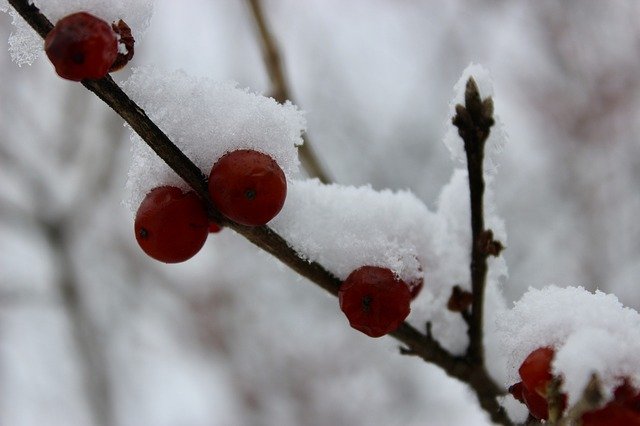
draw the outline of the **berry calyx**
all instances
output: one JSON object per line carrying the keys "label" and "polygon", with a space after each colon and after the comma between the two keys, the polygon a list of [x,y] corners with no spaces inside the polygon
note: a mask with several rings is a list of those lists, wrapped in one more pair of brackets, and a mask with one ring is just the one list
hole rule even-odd
{"label": "berry calyx", "polygon": [[178,187],[164,186],[154,189],[146,195],[137,212],[134,225],[135,234],[137,241],[144,252],[151,257],[164,263],[176,263],[184,261],[192,257],[200,250],[207,238],[209,231],[209,223],[204,205],[198,196],[192,191],[184,193]]}
{"label": "berry calyx", "polygon": [[48,34],[45,40],[45,52],[55,68],[57,74],[62,78],[74,81],[79,81],[85,79],[100,79],[106,75],[118,56],[118,43],[116,34],[110,25],[104,21],[86,12],[78,12],[60,19]]}
{"label": "berry calyx", "polygon": [[119,21],[112,24],[112,28],[119,38],[119,44],[124,47],[126,53],[119,50],[117,57],[111,66],[109,72],[117,71],[121,69],[133,58],[135,41],[130,28],[121,18]]}
{"label": "berry calyx", "polygon": [[409,314],[411,296],[408,285],[396,277],[390,269],[372,266],[363,266],[352,272],[342,284],[339,290],[339,303],[341,309],[347,317],[352,327],[372,337],[379,337],[396,330]]}
{"label": "berry calyx", "polygon": [[286,197],[287,185],[284,173],[277,163],[268,155],[252,150],[244,149],[226,153],[213,165],[209,178],[209,193],[214,204],[223,215],[236,222],[244,225],[253,226],[264,225],[279,213],[283,206]]}

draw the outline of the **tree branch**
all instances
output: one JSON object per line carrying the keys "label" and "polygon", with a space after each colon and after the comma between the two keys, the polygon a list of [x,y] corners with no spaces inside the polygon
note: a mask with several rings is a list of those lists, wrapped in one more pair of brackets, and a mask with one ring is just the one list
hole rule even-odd
{"label": "tree branch", "polygon": [[[336,297],[341,283],[332,273],[316,262],[310,262],[300,257],[287,243],[282,237],[266,226],[254,227],[244,226],[231,221],[220,214],[211,203],[206,178],[203,174],[158,127],[135,102],[130,99],[108,75],[103,79],[92,81],[85,80],[81,83],[100,98],[125,120],[157,154],[201,196],[207,206],[210,217],[222,225],[232,229],[259,247],[273,255],[300,275],[305,277]],[[405,345],[405,350],[441,368],[450,376],[469,384],[476,394],[481,406],[490,416],[493,421],[505,425],[513,424],[498,403],[496,397],[505,393],[493,381],[484,368],[477,368],[465,358],[455,357],[442,348],[429,334],[423,334],[405,321],[396,331],[389,334]],[[51,23],[39,11],[35,6],[29,5],[29,0],[9,0],[9,2],[20,14],[43,38],[51,28]]]}
{"label": "tree branch", "polygon": [[[277,102],[282,103],[288,100],[292,100],[290,92],[285,75],[284,67],[280,50],[275,39],[268,26],[262,6],[261,0],[247,0],[251,10],[255,25],[259,33],[264,62],[272,85],[272,96]],[[304,168],[313,177],[317,177],[322,183],[330,183],[331,180],[321,164],[310,142],[308,135],[303,135],[304,144],[298,149],[300,158]]]}

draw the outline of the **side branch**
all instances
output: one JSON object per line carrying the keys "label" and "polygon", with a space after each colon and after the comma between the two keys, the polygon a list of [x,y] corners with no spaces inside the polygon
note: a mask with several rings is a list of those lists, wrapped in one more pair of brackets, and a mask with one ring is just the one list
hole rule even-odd
{"label": "side branch", "polygon": [[[246,0],[249,6],[256,26],[259,33],[264,62],[272,85],[272,96],[277,102],[282,103],[292,99],[285,75],[284,67],[280,50],[275,39],[268,26],[262,6],[261,0]],[[317,177],[323,184],[332,182],[319,160],[306,133],[303,137],[304,143],[299,149],[300,158],[304,168],[313,177]]]}
{"label": "side branch", "polygon": [[[100,98],[125,120],[157,154],[201,196],[207,206],[210,217],[222,225],[232,229],[259,247],[273,255],[300,275],[307,278],[333,295],[337,295],[341,282],[332,273],[316,262],[310,262],[300,257],[281,236],[266,226],[254,227],[244,226],[231,221],[220,214],[210,200],[206,178],[198,167],[194,165],[130,97],[108,76],[95,82],[86,80],[81,83]],[[424,334],[405,322],[397,330],[390,334],[405,346],[405,352],[415,355],[442,368],[447,374],[468,384],[475,392],[483,409],[490,415],[493,421],[505,425],[513,424],[498,404],[496,397],[503,393],[494,383],[484,368],[479,369],[466,358],[455,357],[442,348],[428,333]],[[33,6],[29,5],[29,0],[9,0],[9,2],[32,27],[44,38],[51,27],[51,23]]]}
{"label": "side branch", "polygon": [[472,308],[469,323],[469,344],[468,355],[471,360],[484,368],[483,331],[483,314],[487,267],[487,259],[490,253],[487,247],[493,246],[491,232],[484,229],[483,197],[485,186],[483,174],[484,147],[494,121],[493,116],[493,103],[491,97],[482,101],[476,84],[472,77],[468,79],[465,92],[465,106],[457,105],[453,123],[458,129],[459,134],[463,140],[466,154],[470,194],[472,240],[470,269],[472,289]]}

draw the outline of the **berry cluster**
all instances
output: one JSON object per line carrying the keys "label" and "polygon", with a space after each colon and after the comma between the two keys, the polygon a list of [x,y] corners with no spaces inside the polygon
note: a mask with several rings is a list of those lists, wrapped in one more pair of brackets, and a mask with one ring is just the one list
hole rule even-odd
{"label": "berry cluster", "polygon": [[[554,348],[548,347],[542,347],[531,352],[523,362],[518,370],[521,381],[509,387],[509,392],[518,400],[527,406],[531,415],[538,420],[547,420],[549,416],[549,389],[554,377],[551,371],[551,364],[555,354]],[[580,421],[583,426],[640,426],[640,392],[632,387],[626,379],[614,391],[614,398],[603,407],[583,414]],[[565,410],[567,403],[566,395],[560,394],[560,407],[561,411]]]}
{"label": "berry cluster", "polygon": [[[265,154],[250,150],[237,150],[224,155],[213,165],[209,179],[209,192],[214,204],[224,216],[240,224],[251,226],[258,226],[266,224],[282,209],[286,196],[286,179],[284,173],[273,159]],[[167,263],[182,262],[194,256],[203,246],[209,233],[219,232],[221,228],[219,224],[208,220],[205,205],[193,191],[184,192],[178,188],[169,186],[162,186],[153,190],[147,194],[137,211],[134,227],[136,238],[140,246],[146,254],[155,259]]]}
{"label": "berry cluster", "polygon": [[[121,68],[132,58],[134,41],[130,29],[122,20],[112,25],[95,16],[85,12],[78,12],[65,17],[58,21],[54,27],[48,34],[45,40],[45,52],[55,68],[57,74],[62,78],[74,81],[79,81],[85,79],[99,79],[105,77],[107,73]],[[127,53],[120,53],[118,47],[119,42],[124,44]]]}

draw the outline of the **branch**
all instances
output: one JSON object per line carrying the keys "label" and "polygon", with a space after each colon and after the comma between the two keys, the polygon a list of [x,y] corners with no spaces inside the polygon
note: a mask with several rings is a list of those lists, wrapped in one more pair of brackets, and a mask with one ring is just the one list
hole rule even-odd
{"label": "branch", "polygon": [[[222,225],[232,229],[259,247],[273,255],[300,275],[305,277],[333,295],[337,296],[341,281],[321,265],[316,262],[310,262],[300,257],[282,237],[266,226],[254,227],[244,226],[231,221],[220,214],[210,200],[206,178],[200,170],[184,155],[135,102],[130,99],[108,75],[100,80],[91,81],[85,80],[81,83],[100,98],[125,120],[159,156],[199,194],[206,204],[210,217]],[[405,350],[441,368],[450,376],[469,384],[476,394],[481,406],[491,417],[492,421],[505,425],[513,424],[498,403],[496,397],[505,393],[493,381],[484,368],[477,368],[465,358],[455,357],[442,348],[429,334],[423,334],[405,321],[396,331],[389,334],[405,345]],[[9,2],[32,27],[44,38],[52,27],[50,22],[39,11],[35,6],[29,5],[29,0],[9,0]]]}
{"label": "branch", "polygon": [[[272,85],[272,96],[277,102],[282,103],[292,99],[285,76],[284,67],[279,47],[267,24],[260,0],[247,0],[251,10],[255,25],[259,33],[264,62]],[[298,150],[301,161],[305,169],[311,177],[316,177],[323,183],[330,183],[331,180],[322,166],[313,149],[308,137],[305,133],[303,136],[304,143]]]}
{"label": "branch", "polygon": [[467,83],[465,93],[465,106],[456,105],[456,115],[452,120],[464,142],[464,146],[466,154],[470,192],[472,243],[470,268],[473,300],[471,315],[469,323],[469,341],[468,356],[480,365],[484,365],[483,332],[483,321],[484,293],[486,284],[487,264],[488,255],[495,253],[495,247],[501,245],[493,241],[492,233],[484,228],[483,196],[485,187],[483,174],[484,147],[494,121],[493,116],[493,103],[491,98],[481,100],[477,86],[472,76]]}

